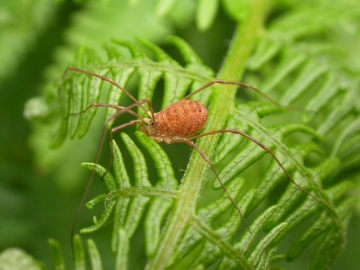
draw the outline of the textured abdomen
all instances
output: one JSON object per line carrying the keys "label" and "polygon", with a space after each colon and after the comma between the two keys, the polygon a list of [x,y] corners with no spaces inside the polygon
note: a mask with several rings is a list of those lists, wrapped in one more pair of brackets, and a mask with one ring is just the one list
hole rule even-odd
{"label": "textured abdomen", "polygon": [[193,135],[197,133],[203,128],[206,123],[208,114],[207,109],[204,105],[199,102],[191,100],[181,100],[167,107],[163,110],[157,113],[155,116],[157,128],[158,136],[174,136],[187,137]]}

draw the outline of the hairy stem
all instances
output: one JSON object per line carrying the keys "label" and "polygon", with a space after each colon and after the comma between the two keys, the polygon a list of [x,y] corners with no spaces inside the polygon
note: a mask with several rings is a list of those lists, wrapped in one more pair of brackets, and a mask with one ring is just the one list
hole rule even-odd
{"label": "hairy stem", "polygon": [[[208,165],[195,150],[190,161],[180,189],[175,211],[170,220],[165,230],[158,250],[154,258],[150,261],[148,269],[165,269],[169,263],[172,255],[176,249],[190,221],[195,214],[196,204],[208,169]],[[236,81],[240,79],[245,67],[249,55],[255,44],[262,27],[263,22],[266,15],[266,11],[268,4],[268,0],[253,0],[249,2],[249,8],[248,17],[237,26],[233,38],[232,43],[226,56],[217,78]],[[229,114],[234,103],[236,87],[224,86],[216,86],[216,90],[213,96],[212,104],[207,125],[204,131],[215,130],[222,128]],[[217,141],[216,135],[198,140],[198,146],[210,157],[215,148]]]}

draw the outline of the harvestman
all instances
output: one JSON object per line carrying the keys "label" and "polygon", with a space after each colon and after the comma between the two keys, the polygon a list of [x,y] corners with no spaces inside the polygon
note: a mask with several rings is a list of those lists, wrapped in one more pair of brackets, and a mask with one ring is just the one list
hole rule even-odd
{"label": "harvestman", "polygon": [[[67,70],[78,72],[101,79],[110,83],[120,90],[135,103],[127,107],[102,103],[93,103],[80,112],[71,114],[68,116],[81,114],[93,107],[105,107],[112,108],[118,111],[108,118],[104,127],[94,163],[98,163],[108,124],[123,113],[128,113],[138,118],[127,123],[115,127],[110,130],[110,142],[112,142],[113,134],[118,131],[126,127],[136,125],[140,125],[140,130],[152,139],[159,143],[163,142],[168,144],[179,143],[184,143],[196,150],[210,167],[222,188],[231,202],[236,208],[247,226],[246,222],[238,206],[227,190],[210,160],[206,155],[193,141],[194,140],[206,136],[223,133],[231,133],[240,135],[253,142],[269,153],[283,171],[289,180],[299,189],[330,210],[330,207],[311,194],[296,183],[272,151],[264,144],[239,130],[229,129],[214,130],[206,133],[196,135],[206,125],[208,112],[206,107],[202,103],[193,100],[189,100],[190,97],[204,90],[210,86],[216,84],[236,85],[245,88],[251,89],[281,107],[284,107],[268,97],[258,89],[245,83],[220,80],[212,80],[192,93],[157,113],[154,113],[150,100],[147,98],[139,101],[122,87],[110,78],[75,67],[69,66]],[[89,190],[95,174],[95,170],[93,170],[74,221],[72,229],[71,241],[73,241],[76,223],[80,212],[85,203],[86,197]],[[136,107],[140,107],[151,118],[145,118],[130,110]],[[113,155],[112,153],[110,163],[103,177],[107,172],[111,166]],[[148,110],[144,108],[143,104],[147,104]]]}

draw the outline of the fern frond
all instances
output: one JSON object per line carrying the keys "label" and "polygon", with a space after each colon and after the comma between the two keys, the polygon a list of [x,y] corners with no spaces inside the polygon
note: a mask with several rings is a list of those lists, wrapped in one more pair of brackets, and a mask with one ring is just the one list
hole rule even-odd
{"label": "fern frond", "polygon": [[[133,141],[123,132],[123,141],[133,160],[134,166],[134,176],[128,176],[121,153],[114,140],[113,145],[115,178],[108,172],[103,179],[110,192],[98,196],[87,205],[92,207],[105,201],[105,210],[99,219],[94,218],[94,225],[81,230],[82,234],[93,232],[114,221],[112,240],[112,251],[119,254],[119,261],[127,265],[131,240],[144,217],[145,244],[150,268],[159,263],[164,267],[171,267],[190,259],[198,246],[202,247],[200,253],[188,263],[189,268],[206,267],[219,260],[225,265],[234,268],[259,268],[271,265],[274,259],[280,259],[276,251],[278,246],[286,236],[298,230],[298,225],[321,212],[321,222],[315,220],[312,238],[305,237],[307,241],[300,240],[303,249],[318,238],[330,236],[340,244],[344,241],[344,232],[339,220],[339,210],[333,209],[332,215],[319,203],[299,190],[291,184],[277,203],[281,208],[270,208],[250,226],[251,236],[246,230],[239,241],[234,238],[239,229],[240,221],[236,211],[232,212],[228,221],[218,227],[215,221],[225,214],[231,204],[224,194],[203,208],[197,208],[193,196],[188,197],[195,190],[191,185],[184,191],[185,183],[179,190],[170,162],[160,147],[153,141],[140,132],[136,136],[155,162],[158,172],[159,182],[155,187],[150,183],[146,159]],[[135,71],[139,74],[139,99],[146,96],[153,97],[155,87],[160,78],[164,78],[165,89],[163,107],[183,97],[189,87],[194,90],[212,76],[186,44],[174,38],[176,45],[182,49],[187,58],[187,64],[184,68],[153,44],[142,41],[141,44],[155,56],[154,61],[135,43],[115,41],[129,49],[133,58],[124,59],[116,49],[108,46],[109,61],[105,64],[99,63],[88,50],[83,50],[78,61],[82,68],[110,77],[114,76],[124,87]],[[236,128],[245,127],[246,132],[269,147],[302,188],[312,193],[330,208],[333,203],[342,203],[340,198],[344,191],[337,191],[336,197],[321,189],[321,183],[326,177],[326,168],[330,173],[338,163],[338,159],[326,160],[316,168],[309,168],[302,164],[310,153],[317,150],[316,143],[322,136],[306,125],[285,123],[265,127],[260,123],[262,118],[284,110],[261,103],[247,103],[233,109],[227,120],[228,124],[235,124]],[[238,175],[264,156],[266,152],[250,141],[241,148],[242,141],[236,135],[230,136],[226,133],[220,141],[218,152],[221,157],[215,158],[216,164],[220,164],[231,155],[230,161],[221,169],[219,174],[232,197],[237,198],[241,189]],[[82,111],[84,104],[98,102],[101,93],[107,85],[98,79],[87,75],[67,71],[61,91],[62,95],[71,97],[65,99],[63,115]],[[238,203],[242,211],[249,216],[284,179],[284,171],[272,160],[258,188],[247,191]],[[70,120],[65,117],[63,125],[69,125],[70,137],[84,135],[90,124],[94,113],[88,111]],[[291,146],[286,145],[285,138],[294,132],[307,134],[313,142]],[[118,104],[121,94],[115,87],[110,87],[107,103]],[[177,243],[169,255],[159,248],[167,241],[174,241],[175,237]],[[107,169],[94,164],[84,165],[102,176]],[[340,250],[339,246],[321,248],[333,248],[334,254]],[[263,238],[258,240],[263,229],[266,233]],[[81,90],[84,85],[91,90],[85,92]],[[61,136],[65,137],[68,132],[63,132]],[[167,233],[169,239],[164,238]],[[111,111],[106,115],[112,115]]]}
{"label": "fern frond", "polygon": [[[339,28],[346,29],[349,20],[358,20],[360,16],[360,9],[355,1],[329,3],[320,1],[310,6],[306,4],[301,8],[294,10],[272,22],[249,62],[249,67],[256,72],[265,68],[274,67],[259,86],[265,93],[270,93],[279,88],[284,89],[280,102],[282,104],[290,104],[297,100],[301,101],[301,106],[309,110],[317,111],[317,115],[311,114],[303,114],[303,120],[317,127],[317,132],[327,138],[326,144],[334,145],[330,155],[342,157],[346,149],[341,149],[340,145],[344,145],[346,139],[351,140],[351,136],[359,134],[357,119],[360,109],[360,102],[357,92],[358,86],[353,74],[341,65],[350,56],[347,52],[339,50],[339,45],[328,42],[337,38],[329,34],[329,29],[339,35],[334,29]],[[307,24],[300,23],[306,18]],[[348,34],[345,30],[342,34]],[[311,94],[311,98],[306,97]],[[339,40],[343,39],[339,36]]]}
{"label": "fern frond", "polygon": [[[60,245],[56,240],[49,239],[48,243],[51,257],[54,268],[59,270],[66,269]],[[75,269],[87,269],[86,266],[85,253],[82,241],[79,235],[75,235],[74,240],[74,256],[73,260],[75,265]],[[90,262],[92,269],[97,269],[102,270],[103,266],[99,251],[95,243],[92,239],[87,239],[87,249],[89,257]]]}
{"label": "fern frond", "polygon": [[[274,159],[267,161],[267,152],[255,143],[234,134],[204,137],[196,142],[213,163],[228,191],[248,220],[249,228],[241,228],[241,220],[236,210],[229,211],[232,203],[224,193],[205,202],[198,202],[202,188],[207,189],[206,181],[215,179],[207,171],[208,163],[195,151],[190,160],[180,186],[174,175],[170,160],[160,146],[141,132],[136,132],[136,141],[123,132],[121,136],[126,148],[120,151],[115,140],[111,142],[113,157],[113,173],[107,172],[103,179],[109,191],[99,195],[86,204],[90,208],[104,204],[105,208],[100,217],[94,217],[94,224],[81,230],[82,233],[92,233],[112,223],[113,227],[111,249],[116,255],[116,268],[131,268],[129,257],[131,244],[136,231],[143,227],[145,235],[146,268],[153,269],[181,266],[185,268],[205,268],[218,263],[218,269],[267,269],[281,260],[294,260],[311,244],[317,250],[310,264],[312,268],[330,264],[342,249],[345,241],[345,227],[355,201],[344,196],[351,186],[344,178],[339,184],[326,182],[340,166],[342,156],[353,157],[355,151],[351,152],[344,142],[358,138],[358,104],[350,102],[356,96],[353,75],[332,64],[329,54],[320,44],[314,49],[310,41],[301,39],[332,25],[331,18],[338,5],[331,5],[323,16],[313,16],[322,6],[310,7],[304,5],[302,9],[281,19],[266,31],[250,61],[253,81],[261,81],[260,73],[267,77],[259,88],[268,92],[283,104],[319,111],[315,116],[305,111],[302,115],[304,123],[300,123],[286,110],[268,102],[254,102],[240,103],[235,98],[236,88],[221,86],[203,91],[197,98],[210,107],[208,123],[203,132],[230,127],[245,132],[271,149],[295,182],[291,183]],[[214,72],[205,66],[190,46],[174,36],[170,40],[179,50],[186,65],[182,65],[157,46],[143,40],[136,42],[115,40],[113,44],[104,46],[108,58],[104,60],[96,52],[84,47],[80,49],[74,66],[111,78],[125,89],[133,77],[138,77],[137,101],[145,98],[154,99],[160,79],[164,81],[164,95],[161,108],[180,100],[188,91],[192,91],[214,78]],[[59,84],[60,128],[53,145],[60,145],[66,138],[83,137],[88,131],[96,112],[95,108],[84,111],[91,103],[100,102],[121,105],[123,93],[108,83],[86,74],[68,70]],[[266,1],[258,0],[247,4],[249,15],[237,28],[228,54],[218,75],[221,79],[237,80],[242,73],[261,30],[267,7]],[[107,170],[98,164],[88,163],[82,165],[102,177]],[[358,14],[341,8],[333,21],[338,22]],[[310,156],[333,144],[334,148],[319,161],[314,161]],[[287,236],[294,236],[294,246],[277,250]],[[123,155],[125,151],[129,153],[134,166],[132,175],[124,161]],[[305,26],[295,23],[311,14],[314,21]],[[157,176],[150,175],[148,165],[157,167]],[[106,111],[105,122],[115,112],[111,108]],[[259,174],[247,174],[249,170],[256,170]],[[288,34],[290,26],[295,28],[293,34]],[[139,107],[138,114],[147,115]],[[215,180],[214,189],[220,187]],[[336,110],[330,107],[336,103]],[[331,257],[324,256],[327,251]],[[143,151],[136,145],[141,144]]]}
{"label": "fern frond", "polygon": [[[138,44],[127,41],[115,41],[115,43],[126,48],[130,51],[132,58],[126,59],[125,54],[120,52],[118,48],[111,46],[106,47],[108,58],[106,62],[101,63],[100,58],[95,52],[85,47],[80,49],[77,55],[74,66],[111,78],[125,89],[131,77],[136,72],[139,77],[139,89],[138,100],[145,98],[152,99],[156,85],[162,77],[163,78],[165,91],[162,108],[179,100],[184,96],[188,89],[189,84],[194,91],[201,85],[209,81],[213,77],[213,72],[208,68],[202,64],[198,56],[192,51],[188,45],[178,39],[170,39],[186,57],[186,64],[184,68],[164,52],[164,51],[150,43],[143,41],[141,43],[145,48],[141,48]],[[63,81],[59,90],[61,114],[61,126],[52,146],[58,146],[63,142],[66,136],[73,138],[77,135],[80,138],[86,134],[97,109],[92,108],[84,113],[69,117],[69,115],[81,112],[90,104],[99,102],[100,96],[109,85],[109,83],[105,83],[97,78],[84,74],[68,70],[64,75]],[[123,93],[118,89],[111,85],[108,96],[104,102],[108,104],[118,104]],[[109,118],[115,111],[111,107],[107,113],[105,119]],[[145,51],[145,49],[149,50],[157,60],[152,60]],[[201,101],[205,103],[209,98],[209,93],[206,98]],[[83,91],[85,85],[87,90]],[[139,113],[144,115],[144,111]]]}

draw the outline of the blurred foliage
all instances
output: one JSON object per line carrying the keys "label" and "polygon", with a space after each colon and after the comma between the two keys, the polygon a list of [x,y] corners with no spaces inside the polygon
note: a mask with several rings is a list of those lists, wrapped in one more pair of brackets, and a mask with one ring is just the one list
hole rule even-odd
{"label": "blurred foliage", "polygon": [[[224,0],[199,1],[197,6],[192,0],[180,1],[141,0],[125,1],[63,1],[23,0],[19,1],[5,0],[0,3],[0,58],[2,62],[0,69],[0,176],[0,249],[19,247],[27,252],[7,249],[0,258],[5,258],[8,251],[24,259],[32,266],[37,264],[26,253],[50,266],[50,252],[46,244],[49,238],[57,239],[63,248],[66,265],[71,265],[70,234],[71,226],[88,174],[79,166],[81,162],[92,160],[96,150],[99,132],[103,117],[99,116],[82,141],[67,141],[60,149],[48,149],[49,141],[55,132],[55,126],[51,126],[53,118],[40,99],[31,99],[26,111],[33,113],[32,127],[23,117],[24,105],[30,98],[43,94],[50,99],[54,97],[50,93],[68,65],[72,63],[79,45],[85,45],[101,53],[103,44],[112,38],[132,40],[136,37],[160,43],[170,34],[175,34],[186,40],[200,56],[204,63],[215,70],[219,69],[235,26],[234,22],[247,17],[246,1]],[[356,187],[351,192],[359,197],[359,134],[355,119],[359,103],[359,58],[360,36],[359,11],[357,1],[347,0],[333,1],[339,7],[338,12],[330,13],[323,11],[329,1],[317,1],[312,15],[304,12],[313,1],[278,0],[273,2],[267,23],[273,27],[264,37],[248,65],[251,71],[243,81],[262,86],[261,79],[267,85],[272,84],[280,88],[290,84],[294,80],[292,72],[299,71],[303,60],[292,56],[312,46],[314,55],[320,53],[327,55],[323,60],[332,67],[332,71],[350,83],[338,87],[345,90],[352,89],[350,94],[337,95],[324,103],[334,107],[333,119],[344,117],[343,125],[334,129],[322,122],[324,114],[310,123],[315,127],[322,127],[319,132],[326,137],[321,148],[329,156],[338,156],[344,162],[337,168],[343,179],[351,180]],[[333,266],[334,269],[356,269],[360,263],[357,253],[359,249],[359,219],[360,207],[358,207],[355,217],[349,226],[346,249]],[[109,230],[102,230],[93,236],[96,243],[88,242],[88,247],[95,255],[97,250],[108,250],[110,245],[108,237]],[[169,154],[177,178],[180,179],[190,151],[180,147],[181,154]],[[269,73],[276,68],[275,63],[296,63],[280,70],[289,70],[286,74],[273,73],[269,78]],[[305,269],[308,255],[306,251],[290,269]],[[283,14],[303,23],[292,24],[291,19],[286,23],[287,29],[278,29]],[[102,261],[107,269],[114,265],[114,258],[101,251]],[[105,190],[103,183],[95,181],[91,196],[95,196]],[[134,237],[134,245],[143,245],[142,231],[137,231]],[[88,226],[89,212],[83,210],[80,227]],[[144,259],[145,255],[141,250],[131,249],[131,257]],[[318,24],[308,24],[306,15],[318,20]],[[164,49],[176,54],[171,47],[163,44]],[[327,182],[329,186],[337,180],[333,177]],[[308,72],[315,71],[314,66],[308,66]],[[343,106],[336,111],[338,100]],[[336,20],[340,22],[336,27],[331,23]],[[279,78],[283,79],[279,85],[274,84]],[[41,124],[44,120],[49,124],[45,127]],[[107,160],[101,160],[101,164],[107,164]],[[312,35],[301,35],[310,31]],[[286,50],[286,46],[295,51]],[[162,101],[153,101],[157,105]]]}

